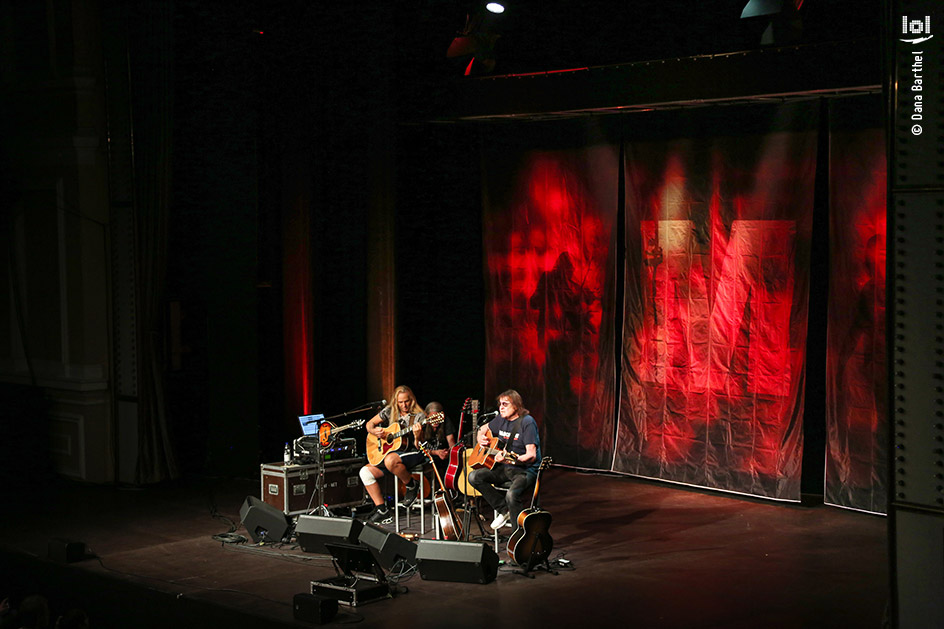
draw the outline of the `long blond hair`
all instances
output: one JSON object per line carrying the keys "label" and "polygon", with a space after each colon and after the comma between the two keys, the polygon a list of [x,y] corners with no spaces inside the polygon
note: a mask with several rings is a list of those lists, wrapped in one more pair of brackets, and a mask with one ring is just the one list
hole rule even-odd
{"label": "long blond hair", "polygon": [[405,393],[409,395],[412,400],[412,407],[409,412],[416,414],[424,412],[422,408],[416,401],[416,397],[410,387],[404,385],[400,385],[395,388],[389,399],[391,411],[390,418],[390,426],[394,423],[399,423],[400,415],[399,406],[397,402],[399,393]]}

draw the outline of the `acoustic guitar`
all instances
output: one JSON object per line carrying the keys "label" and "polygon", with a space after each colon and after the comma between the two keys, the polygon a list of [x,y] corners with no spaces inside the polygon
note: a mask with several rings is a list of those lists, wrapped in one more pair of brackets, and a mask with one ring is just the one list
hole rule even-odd
{"label": "acoustic guitar", "polygon": [[[460,442],[450,449],[449,462],[444,478],[444,487],[449,490],[457,490],[457,481],[465,466],[465,456],[466,446]],[[462,408],[459,421],[458,434],[460,441],[463,434],[463,424],[466,411],[472,408],[473,416],[477,415],[479,401],[467,398]]]}
{"label": "acoustic guitar", "polygon": [[513,462],[518,458],[518,454],[506,449],[498,447],[499,437],[490,437],[488,446],[483,446],[477,442],[468,459],[468,465],[473,469],[487,468],[492,469],[496,463],[495,458],[498,453],[503,453],[506,461]]}
{"label": "acoustic guitar", "polygon": [[520,513],[517,520],[518,527],[509,540],[507,547],[508,554],[513,562],[529,571],[537,564],[546,560],[553,548],[553,540],[548,532],[551,524],[552,518],[550,513],[537,507],[536,504],[539,491],[541,472],[553,463],[551,457],[544,457],[541,462],[535,484],[531,506]]}
{"label": "acoustic guitar", "polygon": [[401,438],[412,432],[414,425],[424,426],[428,424],[435,425],[444,422],[444,415],[441,411],[425,417],[421,421],[401,429],[399,424],[393,424],[384,428],[385,433],[381,438],[368,433],[366,440],[366,452],[369,464],[376,466],[380,464],[388,453],[400,450],[407,442]]}
{"label": "acoustic guitar", "polygon": [[437,489],[434,494],[434,504],[443,534],[443,539],[449,541],[457,541],[463,536],[461,523],[456,514],[454,506],[448,493],[444,490],[441,477],[426,443],[419,444],[421,450],[429,459],[432,464],[433,471],[436,476],[437,484]]}

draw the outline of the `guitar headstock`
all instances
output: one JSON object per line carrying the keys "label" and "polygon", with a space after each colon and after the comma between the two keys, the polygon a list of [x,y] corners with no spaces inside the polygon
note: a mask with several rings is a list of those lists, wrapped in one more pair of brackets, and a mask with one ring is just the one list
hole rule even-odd
{"label": "guitar headstock", "polygon": [[467,398],[466,398],[461,409],[461,412],[466,412],[470,410],[471,409],[472,399],[473,398],[469,397]]}
{"label": "guitar headstock", "polygon": [[542,458],[539,469],[541,471],[545,470],[552,465],[553,461],[552,457],[548,456]]}
{"label": "guitar headstock", "polygon": [[445,415],[442,411],[433,413],[426,417],[426,423],[433,425],[437,425],[441,423],[445,420]]}
{"label": "guitar headstock", "polygon": [[351,422],[350,426],[353,428],[359,428],[365,424],[367,420],[365,419],[359,419],[352,422]]}
{"label": "guitar headstock", "polygon": [[475,399],[474,398],[471,402],[472,413],[474,418],[478,418],[477,417],[479,413],[479,400]]}

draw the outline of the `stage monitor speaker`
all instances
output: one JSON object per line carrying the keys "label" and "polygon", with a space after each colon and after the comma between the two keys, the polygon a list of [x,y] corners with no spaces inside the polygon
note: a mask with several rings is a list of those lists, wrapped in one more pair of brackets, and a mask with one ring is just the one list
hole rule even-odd
{"label": "stage monitor speaker", "polygon": [[377,561],[384,569],[389,570],[401,559],[411,566],[415,564],[417,547],[415,543],[395,533],[368,522],[361,531],[358,539],[360,543],[370,548]]}
{"label": "stage monitor speaker", "polygon": [[482,584],[492,582],[497,576],[499,557],[490,546],[484,543],[434,540],[420,540],[416,554],[417,565],[422,579]]}
{"label": "stage monitor speaker", "polygon": [[294,594],[293,603],[293,612],[295,620],[316,624],[323,624],[328,622],[334,618],[338,611],[338,600],[307,593]]}
{"label": "stage monitor speaker", "polygon": [[304,552],[308,552],[329,555],[329,551],[325,546],[325,542],[343,542],[356,545],[364,523],[352,518],[299,515],[295,530],[298,544]]}
{"label": "stage monitor speaker", "polygon": [[283,512],[253,496],[248,496],[240,509],[240,519],[255,544],[261,541],[270,542],[279,542],[284,538],[289,528],[288,519]]}

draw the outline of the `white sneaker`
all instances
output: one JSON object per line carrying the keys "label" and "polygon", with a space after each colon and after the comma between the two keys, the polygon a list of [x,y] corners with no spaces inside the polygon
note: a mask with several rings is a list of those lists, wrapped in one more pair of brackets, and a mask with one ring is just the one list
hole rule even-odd
{"label": "white sneaker", "polygon": [[509,514],[505,513],[498,513],[490,524],[490,528],[494,529],[498,529],[504,526],[509,523]]}

